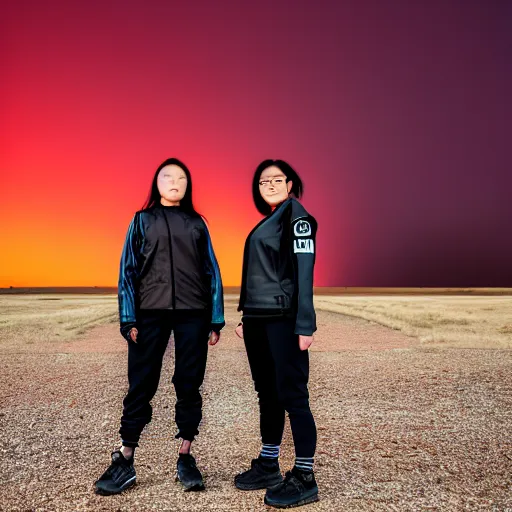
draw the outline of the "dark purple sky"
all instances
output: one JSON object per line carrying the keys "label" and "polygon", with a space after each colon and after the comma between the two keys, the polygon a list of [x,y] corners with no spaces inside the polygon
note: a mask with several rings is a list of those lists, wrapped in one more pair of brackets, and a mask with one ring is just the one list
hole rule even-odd
{"label": "dark purple sky", "polygon": [[[1,140],[0,234],[5,242],[0,283],[55,284],[45,261],[68,270],[67,284],[91,284],[80,277],[92,268],[99,269],[93,284],[115,284],[120,248],[128,220],[144,200],[153,169],[168,156],[178,156],[192,168],[197,204],[209,219],[226,284],[238,284],[244,237],[258,219],[250,200],[250,179],[255,166],[265,158],[283,158],[298,170],[305,182],[304,203],[319,221],[316,284],[335,286],[512,286],[512,153],[512,1],[292,1],[116,2],[93,0],[75,5],[65,0],[43,3],[18,1],[4,3],[0,24]],[[32,237],[34,215],[24,216],[15,232],[8,227],[21,190],[46,225],[56,229],[38,248],[43,257],[20,265],[20,254],[30,250],[18,240]],[[77,245],[74,259],[51,248],[56,240]],[[80,226],[86,226],[87,238],[80,237]]]}

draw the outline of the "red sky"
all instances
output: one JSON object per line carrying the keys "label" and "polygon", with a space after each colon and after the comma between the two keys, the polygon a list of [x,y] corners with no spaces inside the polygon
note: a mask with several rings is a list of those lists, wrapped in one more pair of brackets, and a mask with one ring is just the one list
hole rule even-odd
{"label": "red sky", "polygon": [[46,3],[20,0],[3,3],[0,24],[0,286],[97,286],[116,285],[120,252],[129,220],[145,200],[155,168],[170,155],[182,159],[193,172],[196,207],[208,218],[225,285],[239,285],[244,238],[259,218],[251,199],[251,175],[260,160],[281,157],[295,167],[305,182],[304,204],[319,221],[315,283],[320,286],[512,286],[511,190],[512,48],[512,4],[501,1],[347,2],[309,1],[215,2],[55,1]]}

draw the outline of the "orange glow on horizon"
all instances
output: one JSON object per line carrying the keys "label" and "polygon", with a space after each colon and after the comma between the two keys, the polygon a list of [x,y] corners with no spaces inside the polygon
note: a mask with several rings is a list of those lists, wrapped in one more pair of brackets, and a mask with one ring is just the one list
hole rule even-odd
{"label": "orange glow on horizon", "polygon": [[[0,237],[3,242],[0,254],[0,287],[117,286],[120,256],[127,228],[133,213],[140,208],[145,199],[153,171],[145,172],[135,184],[128,183],[128,194],[117,196],[114,204],[110,198],[116,177],[106,174],[101,186],[95,190],[87,180],[82,183],[70,183],[65,171],[55,169],[40,173],[48,178],[43,180],[35,186],[41,192],[18,207],[15,188],[23,189],[24,173],[11,171],[9,184],[13,192],[0,203]],[[225,286],[236,286],[240,284],[243,248],[246,235],[260,219],[252,204],[237,205],[233,203],[227,207],[212,202],[207,173],[194,172],[194,201],[199,212],[205,215]],[[78,195],[69,192],[75,189],[79,191]],[[86,175],[85,171],[76,171],[80,175]],[[207,179],[202,181],[201,174]]]}

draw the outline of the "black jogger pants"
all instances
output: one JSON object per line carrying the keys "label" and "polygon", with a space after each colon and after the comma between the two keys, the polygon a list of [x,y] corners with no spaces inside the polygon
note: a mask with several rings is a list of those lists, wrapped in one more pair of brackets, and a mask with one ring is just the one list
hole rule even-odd
{"label": "black jogger pants", "polygon": [[124,446],[134,447],[138,446],[139,437],[145,425],[152,420],[152,408],[150,403],[158,388],[163,358],[171,332],[174,331],[175,354],[175,367],[172,379],[177,396],[175,417],[178,430],[176,437],[192,441],[198,433],[198,426],[202,418],[202,399],[199,389],[204,379],[208,347],[208,337],[211,325],[211,311],[195,311],[141,310],[137,320],[138,337],[136,342],[128,341],[128,372],[129,390],[123,402],[123,412],[119,432]]}

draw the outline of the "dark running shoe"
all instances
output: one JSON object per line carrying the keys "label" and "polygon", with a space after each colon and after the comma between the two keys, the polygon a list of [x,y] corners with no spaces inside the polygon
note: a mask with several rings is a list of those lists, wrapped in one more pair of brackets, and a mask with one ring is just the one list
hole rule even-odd
{"label": "dark running shoe", "polygon": [[197,467],[196,462],[193,456],[189,454],[180,454],[177,463],[177,480],[180,481],[185,491],[199,491],[204,490],[204,482],[201,473]]}
{"label": "dark running shoe", "polygon": [[281,484],[267,490],[264,500],[265,504],[278,508],[289,508],[304,505],[318,501],[318,489],[313,472],[304,472],[294,467],[291,471],[287,472],[284,479]]}
{"label": "dark running shoe", "polygon": [[112,453],[112,462],[111,464],[95,483],[95,493],[102,495],[108,495],[117,494],[130,487],[136,483],[136,473],[133,464],[133,457],[130,459],[126,459],[118,449]]}
{"label": "dark running shoe", "polygon": [[278,459],[266,459],[261,457],[252,460],[250,469],[235,476],[235,486],[241,490],[252,490],[265,489],[281,483],[283,479],[280,471]]}

